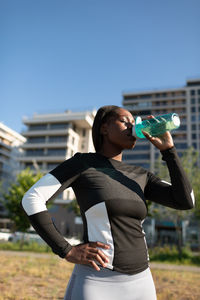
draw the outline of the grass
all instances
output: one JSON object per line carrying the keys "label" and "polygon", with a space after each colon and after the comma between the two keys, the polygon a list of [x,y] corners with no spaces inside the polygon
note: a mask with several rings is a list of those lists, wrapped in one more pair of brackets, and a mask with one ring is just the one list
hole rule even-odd
{"label": "grass", "polygon": [[19,251],[25,251],[36,252],[43,253],[48,252],[52,252],[52,251],[48,245],[44,244],[40,244],[36,242],[26,242],[23,244],[23,248],[21,248],[21,245],[20,241],[16,242],[7,242],[1,241],[0,244],[0,250],[4,250]]}
{"label": "grass", "polygon": [[200,298],[200,284],[199,286],[200,278],[200,272],[196,273],[187,271],[163,270],[162,270],[152,269],[152,272],[154,280],[156,287],[158,300],[199,300]]}
{"label": "grass", "polygon": [[63,260],[56,257],[57,256],[49,255],[47,258],[43,257],[36,257],[30,253],[30,255],[25,257],[15,256],[13,251],[13,255],[8,255],[0,253],[0,260],[1,264],[0,273],[0,300],[27,300],[50,299],[52,300],[57,299],[63,299],[64,292],[66,287],[67,283],[72,271],[73,265],[68,263]]}
{"label": "grass", "polygon": [[[32,300],[45,299],[54,300],[63,299],[66,286],[72,271],[73,265],[61,259],[54,255],[41,256],[31,253],[26,256],[15,255],[15,253],[6,253],[0,251],[0,292],[0,300]],[[200,299],[200,288],[199,284],[200,280],[200,272],[195,273],[188,271],[165,270],[157,269],[152,269],[152,271],[157,291],[158,300],[195,300]]]}

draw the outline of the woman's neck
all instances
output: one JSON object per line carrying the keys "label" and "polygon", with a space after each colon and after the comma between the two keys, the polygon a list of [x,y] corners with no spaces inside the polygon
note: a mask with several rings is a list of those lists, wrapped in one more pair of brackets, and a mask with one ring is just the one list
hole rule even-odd
{"label": "woman's neck", "polygon": [[98,153],[106,157],[114,159],[120,161],[122,161],[122,152],[120,151],[116,151],[115,149],[115,151],[110,149],[108,150],[109,149],[104,149],[102,148]]}

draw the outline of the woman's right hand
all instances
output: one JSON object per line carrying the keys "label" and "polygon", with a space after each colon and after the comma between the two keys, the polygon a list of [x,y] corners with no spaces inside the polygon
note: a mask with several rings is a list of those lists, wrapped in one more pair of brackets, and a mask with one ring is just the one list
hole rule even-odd
{"label": "woman's right hand", "polygon": [[95,270],[99,271],[100,269],[98,265],[96,264],[98,263],[104,267],[106,267],[106,263],[108,263],[108,259],[106,255],[99,249],[98,248],[106,249],[106,250],[110,248],[110,246],[106,244],[99,242],[91,242],[84,244],[80,244],[72,247],[72,248],[67,254],[65,258],[68,261],[77,264],[83,264],[92,266]]}

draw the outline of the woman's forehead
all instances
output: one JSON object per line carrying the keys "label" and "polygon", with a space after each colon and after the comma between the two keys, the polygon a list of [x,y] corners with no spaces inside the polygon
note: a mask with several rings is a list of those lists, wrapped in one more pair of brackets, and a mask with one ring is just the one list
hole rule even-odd
{"label": "woman's forehead", "polygon": [[121,116],[126,117],[132,119],[133,119],[133,118],[132,114],[128,111],[124,109],[119,109],[117,112],[118,115]]}

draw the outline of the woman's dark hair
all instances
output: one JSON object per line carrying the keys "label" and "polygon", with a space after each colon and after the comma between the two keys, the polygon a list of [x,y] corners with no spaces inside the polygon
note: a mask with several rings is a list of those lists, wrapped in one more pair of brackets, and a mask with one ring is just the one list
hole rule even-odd
{"label": "woman's dark hair", "polygon": [[93,142],[96,152],[100,151],[102,146],[103,141],[103,137],[101,133],[100,134],[101,125],[108,121],[109,118],[117,115],[117,113],[116,111],[120,109],[120,107],[113,105],[107,105],[109,106],[104,106],[98,109],[98,110],[94,119],[92,130],[92,134]]}

